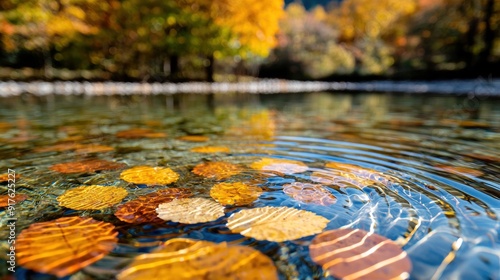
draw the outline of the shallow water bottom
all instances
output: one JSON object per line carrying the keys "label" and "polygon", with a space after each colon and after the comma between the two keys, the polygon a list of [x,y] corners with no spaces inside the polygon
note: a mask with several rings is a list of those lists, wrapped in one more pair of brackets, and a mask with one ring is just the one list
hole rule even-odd
{"label": "shallow water bottom", "polygon": [[[406,253],[413,269],[408,271],[410,279],[500,279],[499,227],[500,201],[500,99],[469,96],[422,96],[374,93],[366,94],[307,93],[275,95],[238,94],[202,95],[190,94],[146,96],[24,96],[0,99],[0,174],[15,172],[16,208],[4,207],[0,214],[3,225],[16,216],[16,236],[24,236],[33,225],[66,217],[83,217],[106,223],[95,226],[96,233],[109,225],[116,234],[109,250],[93,262],[78,268],[70,250],[57,257],[68,261],[62,264],[40,261],[58,255],[49,248],[61,240],[60,236],[31,237],[32,247],[17,247],[16,279],[47,279],[71,267],[75,269],[65,276],[71,279],[113,279],[130,266],[135,258],[158,249],[164,242],[176,238],[187,238],[250,247],[269,257],[280,279],[333,279],[338,271],[317,263],[311,256],[311,241],[321,232],[343,229],[358,229],[390,239]],[[308,224],[275,223],[273,230],[258,237],[244,235],[248,232],[231,229],[231,217],[242,211],[267,207],[290,207],[309,212],[328,220],[325,227],[313,233],[307,233]],[[181,223],[156,217],[157,205],[123,210],[128,203],[139,200],[145,205],[156,198],[152,193],[180,188],[190,193],[185,198],[204,198],[222,207],[222,216],[205,222],[195,222],[209,211],[203,208],[183,211]],[[159,183],[152,174],[137,172],[138,182],[123,176],[124,172],[138,166],[167,167],[178,176]],[[78,193],[76,201],[65,201],[70,190],[95,185],[120,188],[108,195],[100,188]],[[0,232],[3,257],[9,252],[9,230]],[[12,186],[5,180],[0,185],[1,195],[8,195]],[[82,245],[93,253],[97,247],[88,241]],[[66,233],[67,245],[80,237]],[[244,184],[250,188],[231,189],[228,185]],[[4,275],[10,265],[3,261],[0,266]],[[222,183],[227,183],[218,193],[213,188]],[[47,248],[41,256],[32,248]],[[226,164],[212,168],[206,166],[214,162]],[[292,235],[305,230],[304,237],[296,238]],[[262,216],[249,216],[248,220],[262,220]],[[36,259],[40,265],[29,264],[29,258]]]}

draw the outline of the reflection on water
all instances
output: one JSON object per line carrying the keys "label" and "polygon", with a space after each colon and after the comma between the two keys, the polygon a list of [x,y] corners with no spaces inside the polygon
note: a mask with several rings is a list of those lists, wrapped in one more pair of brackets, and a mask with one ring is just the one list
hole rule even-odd
{"label": "reflection on water", "polygon": [[[246,95],[242,94],[91,97],[59,96],[8,98],[0,99],[0,174],[6,173],[9,167],[20,175],[16,187],[19,196],[23,195],[16,208],[18,232],[36,222],[50,221],[61,217],[79,215],[114,224],[119,232],[117,245],[108,256],[76,273],[81,279],[112,278],[138,254],[151,251],[162,242],[175,237],[184,237],[251,246],[271,257],[283,279],[311,279],[326,278],[322,269],[311,261],[308,251],[311,237],[285,242],[258,241],[232,232],[226,227],[227,217],[243,209],[268,206],[287,206],[316,213],[330,220],[326,229],[356,228],[374,232],[396,241],[408,254],[412,263],[411,279],[498,279],[500,275],[499,230],[500,198],[500,100],[494,98],[411,96],[406,95],[309,93],[278,95]],[[222,182],[243,182],[261,189],[249,205],[225,208],[226,216],[213,222],[193,224],[161,223],[129,224],[114,215],[119,205],[97,210],[73,210],[59,206],[58,198],[67,190],[82,186],[98,185],[122,187],[129,192],[123,203],[167,187],[130,183],[120,178],[122,163],[127,168],[144,165],[169,167],[179,175],[178,181],[167,186],[187,189],[195,197],[210,198],[210,187]],[[39,279],[42,274],[19,268],[15,277],[21,279]],[[1,231],[2,256],[6,256],[8,231]],[[217,165],[211,170],[207,162],[231,163],[231,170]],[[7,211],[0,211],[2,225],[7,220]],[[1,183],[1,194],[7,194],[7,183]],[[121,163],[110,169],[103,161]],[[82,162],[100,162],[98,166],[81,165]],[[77,166],[57,165],[68,162],[79,162]],[[2,261],[2,273],[7,269]]]}

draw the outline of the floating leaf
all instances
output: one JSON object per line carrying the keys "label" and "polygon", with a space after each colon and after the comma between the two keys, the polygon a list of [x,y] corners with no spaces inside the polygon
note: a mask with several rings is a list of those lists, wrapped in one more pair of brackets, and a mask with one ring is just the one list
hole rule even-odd
{"label": "floating leaf", "polygon": [[357,229],[338,229],[324,232],[315,237],[309,247],[311,256],[314,262],[320,265],[333,276],[340,279],[364,279],[368,280],[377,279],[407,279],[411,270],[411,263],[406,253],[395,243],[391,240],[376,234]]}
{"label": "floating leaf", "polygon": [[256,170],[269,171],[276,172],[284,174],[288,174],[301,173],[307,171],[308,169],[307,165],[299,161],[282,159],[268,158],[264,158],[259,161],[253,163],[249,166]]}
{"label": "floating leaf", "polygon": [[82,147],[83,146],[82,144],[74,143],[60,143],[62,144],[58,144],[47,147],[36,148],[35,151],[36,152],[41,152],[39,153],[46,152],[55,152],[72,151]]}
{"label": "floating leaf", "polygon": [[128,182],[136,184],[155,185],[166,185],[175,182],[179,179],[179,175],[171,169],[166,167],[137,166],[126,170],[121,173],[120,178]]}
{"label": "floating leaf", "polygon": [[62,195],[57,198],[60,206],[76,210],[98,210],[112,206],[122,201],[127,196],[128,192],[124,188],[111,186],[102,186],[92,185],[90,186],[82,186],[68,190]]}
{"label": "floating leaf", "polygon": [[231,150],[227,147],[223,146],[204,146],[200,147],[196,147],[191,149],[191,152],[206,153],[229,153],[230,151]]}
{"label": "floating leaf", "polygon": [[287,184],[283,186],[283,192],[294,199],[306,203],[312,203],[326,206],[334,204],[336,200],[335,196],[321,185],[317,184],[313,184],[297,182],[291,184]]}
{"label": "floating leaf", "polygon": [[325,228],[329,221],[328,219],[308,211],[287,207],[272,207],[268,206],[264,207],[244,210],[231,215],[228,220],[227,226],[232,232],[239,233],[245,236],[254,238],[258,240],[265,240],[279,242],[298,239],[307,236],[319,233]]}
{"label": "floating leaf", "polygon": [[82,145],[76,149],[75,152],[81,154],[100,153],[109,152],[114,150],[114,148],[110,146],[100,145]]}
{"label": "floating leaf", "polygon": [[229,246],[225,242],[217,244],[211,242],[180,238],[175,238],[165,242],[161,247],[148,254],[144,254],[136,257],[130,265],[117,276],[118,280],[140,279],[157,280],[166,279],[166,275],[175,276],[175,279],[206,280],[231,280],[235,279],[246,280],[278,280],[277,270],[270,258],[259,251],[250,247],[242,246]]}
{"label": "floating leaf", "polygon": [[156,209],[159,204],[169,202],[177,198],[186,198],[192,195],[190,189],[180,188],[168,188],[170,189],[165,189],[139,197],[122,205],[118,206],[115,216],[122,221],[130,223],[154,223],[164,221],[157,217]]}
{"label": "floating leaf", "polygon": [[58,277],[63,277],[74,273],[82,268],[87,266],[99,260],[111,251],[117,243],[117,232],[114,231],[114,226],[108,223],[97,221],[91,218],[71,217],[65,217],[52,221],[37,223],[31,225],[20,233],[16,241],[17,260],[19,265],[41,273],[52,274]]}
{"label": "floating leaf", "polygon": [[8,130],[9,129],[13,127],[14,126],[10,123],[6,122],[0,122],[0,131]]}
{"label": "floating leaf", "polygon": [[218,202],[223,205],[232,205],[241,206],[250,204],[258,198],[262,192],[261,188],[254,186],[250,186],[246,184],[239,182],[234,183],[220,183],[213,186],[210,191],[210,196]]}
{"label": "floating leaf", "polygon": [[187,224],[193,224],[213,221],[225,215],[224,211],[224,207],[214,201],[203,198],[183,198],[179,199],[176,199],[166,203],[160,204],[156,210],[158,217],[163,220],[177,222]]}
{"label": "floating leaf", "polygon": [[188,135],[180,137],[179,136],[178,140],[192,142],[205,142],[209,140],[209,137],[200,135]]}
{"label": "floating leaf", "polygon": [[13,179],[16,180],[20,178],[20,176],[19,174],[15,174],[15,175],[11,173],[12,174],[6,173],[4,174],[0,174],[0,183],[8,182],[10,180],[8,179],[13,180]]}
{"label": "floating leaf", "polygon": [[202,176],[206,178],[215,178],[219,180],[228,178],[234,175],[238,174],[243,171],[239,166],[231,163],[223,162],[208,162],[202,163],[197,165],[192,171],[194,174]]}
{"label": "floating leaf", "polygon": [[10,205],[13,205],[19,202],[26,200],[29,197],[25,194],[23,194],[15,193],[17,194],[13,197],[12,197],[8,195],[0,195],[0,208],[6,207]]}
{"label": "floating leaf", "polygon": [[150,129],[145,129],[138,128],[134,129],[130,129],[122,131],[116,133],[116,137],[121,138],[133,139],[140,138],[163,138],[167,136],[165,133],[158,132],[154,132],[154,131]]}
{"label": "floating leaf", "polygon": [[445,171],[456,174],[461,175],[465,175],[474,176],[476,177],[481,176],[484,174],[483,172],[479,170],[466,167],[454,166],[450,166],[440,165],[435,167]]}
{"label": "floating leaf", "polygon": [[50,167],[51,170],[56,171],[60,173],[70,174],[71,173],[90,173],[98,171],[113,170],[119,169],[124,167],[127,165],[120,163],[105,160],[97,159],[89,159],[86,160],[71,162],[56,164]]}

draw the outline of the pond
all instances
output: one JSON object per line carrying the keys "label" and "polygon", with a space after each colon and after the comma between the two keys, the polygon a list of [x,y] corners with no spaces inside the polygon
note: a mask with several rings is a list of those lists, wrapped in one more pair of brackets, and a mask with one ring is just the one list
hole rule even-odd
{"label": "pond", "polygon": [[[2,276],[12,267],[17,279],[52,279],[57,276],[72,279],[169,279],[166,274],[191,279],[242,279],[287,279],[389,279],[500,279],[500,273],[500,175],[500,99],[494,97],[413,95],[407,94],[318,92],[285,94],[187,94],[144,96],[41,96],[26,95],[2,98],[0,102],[0,187],[2,198],[1,221],[13,229],[1,231]],[[5,197],[15,190],[15,198]],[[10,243],[17,236],[14,250]]]}

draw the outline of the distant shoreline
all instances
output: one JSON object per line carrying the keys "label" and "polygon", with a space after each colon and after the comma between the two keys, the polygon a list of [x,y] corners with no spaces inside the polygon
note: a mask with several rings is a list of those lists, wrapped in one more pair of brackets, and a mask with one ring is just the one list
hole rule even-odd
{"label": "distant shoreline", "polygon": [[329,82],[307,81],[295,81],[270,79],[247,82],[217,82],[213,83],[203,82],[168,83],[110,82],[59,81],[55,82],[35,81],[30,82],[0,81],[0,97],[16,96],[27,93],[39,96],[54,94],[61,95],[137,95],[173,94],[188,93],[206,94],[215,93],[252,93],[256,94],[267,93],[318,92],[322,91],[335,92],[382,92],[430,94],[467,94],[485,96],[500,96],[500,79],[483,80],[479,79],[469,80],[416,81],[382,81],[360,82]]}

